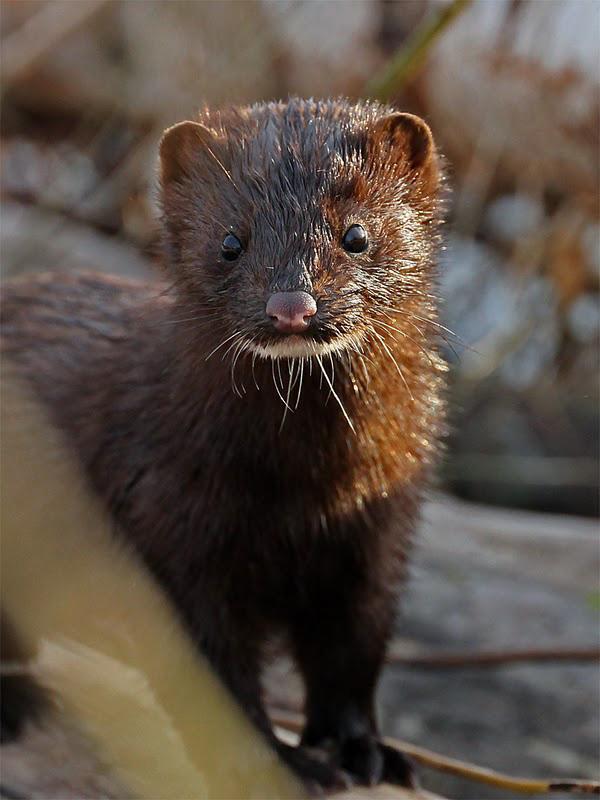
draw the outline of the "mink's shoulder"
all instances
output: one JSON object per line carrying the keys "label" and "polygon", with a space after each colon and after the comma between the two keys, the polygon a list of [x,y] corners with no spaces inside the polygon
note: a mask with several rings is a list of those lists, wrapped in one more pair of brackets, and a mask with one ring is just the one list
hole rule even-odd
{"label": "mink's shoulder", "polygon": [[124,279],[99,273],[70,273],[52,272],[37,274],[4,282],[0,294],[0,317],[4,351],[8,350],[17,345],[19,339],[34,342],[55,341],[76,331],[82,337],[113,338],[126,333],[131,321],[146,309],[168,304],[163,283]]}
{"label": "mink's shoulder", "polygon": [[159,339],[162,320],[171,301],[161,283],[129,280],[93,273],[66,273],[54,272],[37,274],[5,282],[0,293],[0,343],[2,354],[2,368],[22,377],[40,394],[43,400],[56,409],[63,403],[68,404],[73,393],[94,392],[100,394],[107,386],[130,375],[142,357],[142,348],[154,346],[147,330],[156,330]]}

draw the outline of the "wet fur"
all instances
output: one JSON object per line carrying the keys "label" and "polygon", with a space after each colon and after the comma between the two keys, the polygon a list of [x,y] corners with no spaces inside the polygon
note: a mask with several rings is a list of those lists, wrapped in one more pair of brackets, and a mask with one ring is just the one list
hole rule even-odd
{"label": "wet fur", "polygon": [[[91,275],[42,275],[4,285],[3,348],[12,365],[29,380],[73,445],[92,483],[123,530],[169,593],[201,648],[259,726],[269,728],[260,700],[260,667],[265,643],[274,635],[284,635],[306,681],[307,697],[306,743],[338,742],[338,762],[368,782],[386,771],[372,744],[376,730],[373,695],[393,621],[415,524],[442,428],[444,369],[435,345],[438,333],[435,265],[439,220],[439,166],[434,151],[420,167],[409,138],[393,140],[376,126],[392,110],[378,105],[295,101],[199,115],[206,140],[184,142],[174,155],[163,141],[162,199],[165,254],[165,278],[150,285]],[[270,292],[299,289],[314,293],[319,309],[309,340],[318,357],[268,359],[282,347],[263,311]],[[372,242],[368,253],[351,257],[338,244],[346,227],[363,223]],[[220,242],[230,229],[243,241],[246,250],[239,262],[228,264],[219,258]]]}

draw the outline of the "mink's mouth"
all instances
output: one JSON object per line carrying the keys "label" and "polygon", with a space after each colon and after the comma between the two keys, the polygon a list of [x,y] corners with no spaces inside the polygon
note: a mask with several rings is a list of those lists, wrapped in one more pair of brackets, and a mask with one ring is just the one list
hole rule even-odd
{"label": "mink's mouth", "polygon": [[327,340],[318,339],[314,337],[300,334],[298,335],[289,335],[275,339],[248,342],[247,349],[259,356],[266,359],[315,358],[344,352],[357,346],[359,341],[354,334],[340,334],[333,336]]}

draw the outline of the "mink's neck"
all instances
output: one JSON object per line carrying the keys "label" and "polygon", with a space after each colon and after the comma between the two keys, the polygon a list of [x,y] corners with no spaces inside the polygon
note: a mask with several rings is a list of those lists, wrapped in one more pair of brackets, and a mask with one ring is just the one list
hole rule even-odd
{"label": "mink's neck", "polygon": [[[243,351],[236,360],[235,344],[228,353],[229,342],[212,354],[224,336],[201,334],[193,322],[164,326],[170,331],[164,342],[168,351],[169,377],[163,406],[174,438],[186,437],[181,446],[193,450],[195,441],[205,441],[208,430],[214,445],[212,451],[225,461],[243,459],[259,468],[263,458],[278,468],[296,470],[312,471],[317,482],[320,476],[335,469],[346,484],[368,475],[367,493],[381,490],[420,468],[430,455],[428,441],[432,440],[440,408],[436,407],[440,378],[435,369],[437,357],[429,341],[387,340],[387,351],[367,341],[363,358],[353,351],[304,361],[283,359],[272,362]],[[186,317],[180,311],[172,314],[174,319]]]}

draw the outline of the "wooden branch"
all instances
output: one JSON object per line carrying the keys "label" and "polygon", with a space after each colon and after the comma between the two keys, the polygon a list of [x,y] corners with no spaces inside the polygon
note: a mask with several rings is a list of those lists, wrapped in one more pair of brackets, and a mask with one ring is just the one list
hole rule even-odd
{"label": "wooden branch", "polygon": [[600,794],[600,782],[574,779],[551,779],[543,780],[523,778],[509,775],[445,756],[401,740],[385,737],[386,743],[399,749],[416,762],[432,769],[461,777],[465,779],[524,794],[549,794],[557,792],[591,794]]}
{"label": "wooden branch", "polygon": [[[399,739],[385,737],[384,741],[389,745],[398,749],[418,764],[442,772],[455,775],[474,782],[483,783],[499,788],[525,794],[549,794],[557,792],[600,795],[600,782],[574,779],[551,779],[541,780],[516,777],[448,757]],[[272,709],[270,715],[275,725],[294,732],[300,732],[303,727],[303,719],[301,715],[277,708]]]}
{"label": "wooden branch", "polygon": [[438,669],[475,667],[480,668],[493,667],[532,662],[544,664],[549,664],[559,662],[591,662],[600,661],[600,648],[576,648],[554,649],[536,648],[516,650],[452,653],[435,653],[419,655],[403,655],[399,652],[392,652],[388,654],[387,663],[399,666]]}

